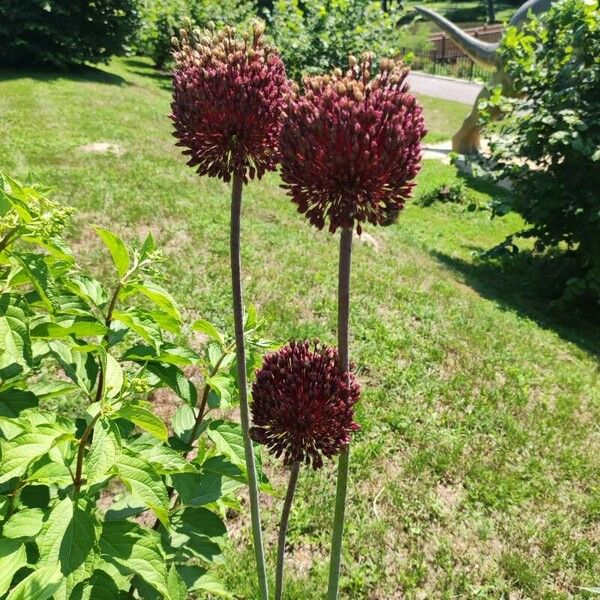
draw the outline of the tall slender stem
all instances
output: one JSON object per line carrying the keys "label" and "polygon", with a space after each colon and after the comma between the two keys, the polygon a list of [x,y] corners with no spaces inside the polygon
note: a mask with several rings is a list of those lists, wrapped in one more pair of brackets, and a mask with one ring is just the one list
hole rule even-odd
{"label": "tall slender stem", "polygon": [[296,461],[291,465],[290,477],[282,511],[282,514],[279,529],[277,562],[275,584],[275,600],[282,600],[283,596],[283,580],[284,570],[285,548],[286,537],[293,498],[296,490],[300,467],[300,462]]}
{"label": "tall slender stem", "polygon": [[[339,364],[340,371],[345,372],[349,371],[349,324],[350,290],[351,256],[353,228],[342,228],[340,243],[338,303],[338,342]],[[329,579],[327,600],[337,600],[338,596],[342,545],[349,467],[349,446],[341,450],[338,462],[336,497],[331,551]]]}
{"label": "tall slender stem", "polygon": [[241,205],[243,185],[243,178],[238,174],[234,174],[232,189],[231,216],[230,247],[236,350],[236,354],[240,400],[240,413],[244,444],[245,457],[249,483],[249,495],[253,538],[261,600],[268,600],[268,588],[263,546],[257,478],[254,454],[252,443],[249,433],[249,410],[247,394],[246,360],[245,351],[243,312],[241,269],[240,234],[241,224]]}

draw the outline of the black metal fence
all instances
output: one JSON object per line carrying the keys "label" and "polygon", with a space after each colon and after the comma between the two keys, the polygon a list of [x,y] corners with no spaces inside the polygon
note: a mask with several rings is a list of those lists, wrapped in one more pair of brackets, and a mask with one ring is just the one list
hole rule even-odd
{"label": "black metal fence", "polygon": [[477,79],[486,81],[489,77],[489,71],[474,63],[469,57],[464,55],[456,56],[439,56],[435,50],[428,52],[414,52],[407,49],[402,54],[413,70],[417,71],[421,71],[435,75],[464,79],[473,80]]}

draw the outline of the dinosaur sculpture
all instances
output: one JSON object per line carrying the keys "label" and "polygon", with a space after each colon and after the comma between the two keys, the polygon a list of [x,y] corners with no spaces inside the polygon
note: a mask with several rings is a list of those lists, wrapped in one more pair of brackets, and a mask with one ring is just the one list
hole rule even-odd
{"label": "dinosaur sculpture", "polygon": [[[457,46],[463,50],[472,60],[483,67],[493,71],[491,87],[500,84],[503,89],[503,94],[511,95],[511,83],[503,68],[502,62],[497,51],[501,42],[491,43],[481,41],[467,34],[456,25],[444,17],[432,10],[422,7],[415,7],[419,13],[439,26]],[[477,98],[471,112],[466,118],[458,132],[453,136],[452,143],[453,150],[462,154],[472,154],[477,153],[479,149],[481,128],[478,123],[478,104],[480,100],[489,97],[489,91],[484,87]],[[520,27],[527,18],[530,13],[537,14],[547,11],[553,0],[527,0],[515,13],[509,22],[510,26]]]}

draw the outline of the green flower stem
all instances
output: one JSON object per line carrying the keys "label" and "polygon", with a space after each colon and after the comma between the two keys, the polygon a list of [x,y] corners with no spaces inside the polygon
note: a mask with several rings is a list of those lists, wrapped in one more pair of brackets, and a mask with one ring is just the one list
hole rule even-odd
{"label": "green flower stem", "polygon": [[285,550],[285,545],[289,519],[292,503],[297,484],[301,462],[297,461],[291,465],[290,477],[283,507],[281,519],[279,527],[277,560],[275,584],[275,600],[282,600],[283,596],[283,583]]}
{"label": "green flower stem", "polygon": [[249,424],[250,420],[247,393],[246,361],[245,348],[242,291],[240,240],[241,218],[241,207],[243,184],[243,180],[240,174],[234,174],[232,190],[230,243],[230,250],[236,349],[236,354],[240,400],[240,413],[244,444],[245,457],[249,483],[249,495],[253,538],[261,600],[268,600],[268,587],[262,536],[257,476],[252,442],[249,433]]}
{"label": "green flower stem", "polygon": [[[338,304],[338,341],[339,367],[342,372],[347,372],[349,368],[349,323],[351,259],[353,227],[342,229],[340,241]],[[339,455],[335,507],[327,600],[337,600],[338,596],[345,511],[349,468],[349,447],[345,447]]]}

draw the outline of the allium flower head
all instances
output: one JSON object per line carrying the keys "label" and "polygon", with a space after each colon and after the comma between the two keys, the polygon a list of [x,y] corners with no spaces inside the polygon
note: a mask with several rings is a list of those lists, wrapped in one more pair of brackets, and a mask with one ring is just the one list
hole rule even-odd
{"label": "allium flower head", "polygon": [[378,76],[371,78],[373,55],[365,54],[360,62],[350,56],[350,68],[345,75],[339,69],[328,76],[307,77],[303,82],[304,91],[290,98],[280,138],[280,147],[284,185],[301,213],[306,214],[312,224],[321,230],[328,221],[330,231],[335,232],[337,228],[357,225],[357,233],[361,232],[361,223],[382,224],[389,220],[389,214],[402,208],[414,185],[413,180],[420,168],[421,140],[426,132],[422,111],[414,96],[408,92],[407,70],[400,61],[381,60]]}
{"label": "allium flower head", "polygon": [[338,353],[336,349],[315,342],[312,346],[308,341],[292,342],[275,352],[266,355],[253,385],[253,402],[251,407],[253,420],[251,435],[256,442],[266,445],[277,458],[283,454],[285,465],[300,461],[310,464],[316,469],[323,465],[323,456],[332,457],[349,444],[351,433],[360,427],[353,421],[354,405],[360,397],[360,388],[352,372],[341,373],[338,364]]}
{"label": "allium flower head", "polygon": [[173,75],[173,90],[172,113],[178,145],[187,148],[183,153],[191,156],[188,165],[197,168],[198,174],[216,177],[229,181],[233,173],[241,175],[246,182],[256,176],[260,179],[265,171],[274,169],[277,162],[277,144],[284,102],[290,88],[283,63],[276,52],[263,42],[264,25],[255,22],[251,33],[238,39],[233,28],[227,27],[218,32],[181,29],[180,39],[174,38],[176,66]]}

